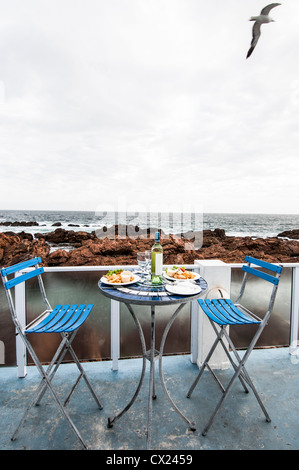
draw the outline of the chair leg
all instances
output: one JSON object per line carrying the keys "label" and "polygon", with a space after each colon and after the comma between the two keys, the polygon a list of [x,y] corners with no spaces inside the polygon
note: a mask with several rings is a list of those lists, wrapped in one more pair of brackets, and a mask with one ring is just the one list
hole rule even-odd
{"label": "chair leg", "polygon": [[[31,400],[18,426],[10,439],[15,440],[18,432],[20,428],[24,423],[29,412],[33,405],[39,402],[41,397],[45,391],[45,387],[49,387],[48,388],[66,420],[84,448],[84,449],[88,449],[88,447],[74,423],[67,412],[66,409],[60,400],[52,385],[51,381],[53,377],[53,371],[51,377],[50,377],[48,372],[44,370],[34,350],[29,342],[26,337],[22,336],[24,342],[42,378],[40,383],[35,394]],[[61,341],[64,343],[67,341],[67,338]],[[58,349],[60,349],[60,345]]]}
{"label": "chair leg", "polygon": [[271,422],[271,420],[256,389],[245,367],[245,363],[254,348],[255,345],[264,328],[264,324],[262,323],[259,328],[254,337],[245,354],[243,358],[240,357],[235,347],[230,338],[226,332],[227,339],[234,354],[237,360],[240,365],[242,362],[242,367],[240,375],[245,380],[252,390],[265,416],[267,422]]}
{"label": "chair leg", "polygon": [[[68,422],[72,429],[75,434],[85,449],[88,449],[88,447],[77,428],[73,422],[69,415],[66,411],[63,405],[60,401],[56,393],[53,388],[51,383],[48,378],[44,374],[44,379],[46,382],[49,389],[52,394],[54,399],[59,407],[62,413]],[[31,401],[24,414],[19,424],[12,437],[11,436],[11,440],[15,440],[16,438],[17,433],[22,425],[23,425],[30,410],[34,404],[36,400],[36,394]]]}
{"label": "chair leg", "polygon": [[13,442],[16,438],[18,432],[22,425],[23,425],[30,410],[34,405],[35,404],[37,395],[39,394],[42,389],[44,385],[42,380],[39,385],[36,393],[31,400],[28,405],[20,421],[11,438],[11,439]]}
{"label": "chair leg", "polygon": [[[216,334],[216,338],[196,378],[189,390],[187,394],[187,398],[190,398],[193,391],[202,375],[203,371],[207,367],[215,378],[223,393],[222,396],[202,433],[203,436],[205,436],[213,422],[215,417],[237,378],[239,379],[246,393],[248,393],[248,389],[245,383],[246,382],[252,390],[266,418],[267,423],[271,421],[271,420],[247,371],[245,368],[245,364],[248,358],[253,349],[255,344],[263,329],[264,325],[262,323],[242,359],[234,347],[234,346],[226,330],[226,325],[222,325],[219,331],[211,320],[210,322]],[[219,342],[221,344],[234,370],[234,373],[231,380],[225,389],[214,373],[210,368],[208,363]],[[237,363],[236,364],[228,350],[226,345],[223,340],[224,336],[229,344],[236,359]]]}
{"label": "chair leg", "polygon": [[[238,354],[225,329],[224,330],[224,335],[226,338],[235,355],[237,362],[237,364],[235,363],[230,354],[224,342],[221,339],[221,344],[231,364],[235,371],[237,370],[238,364],[240,364],[241,360],[240,356]],[[249,393],[249,391],[245,383],[246,382],[248,382],[246,378],[245,373],[248,375],[245,369],[244,367],[238,377],[244,389],[245,393]]]}
{"label": "chair leg", "polygon": [[[258,393],[249,375],[244,365],[245,361],[244,362],[245,354],[243,359],[241,359],[235,348],[233,344],[230,339],[230,345],[233,351],[236,356],[239,363],[243,362],[241,373],[243,378],[247,382],[254,394],[265,416],[267,422],[271,422],[269,415],[266,410]],[[248,359],[249,355],[252,351],[255,343],[257,342],[255,340],[249,347],[246,354],[248,353],[246,360]]]}
{"label": "chair leg", "polygon": [[198,382],[206,366],[207,366],[210,359],[220,340],[218,336],[217,337],[212,346],[203,364],[202,365],[200,370],[195,380],[191,386],[187,394],[187,398],[190,398],[192,393]]}
{"label": "chair leg", "polygon": [[[201,435],[205,436],[213,422],[216,415],[225,399],[228,395],[234,383],[241,373],[245,371],[246,379],[253,391],[261,407],[261,408],[265,415],[267,423],[271,421],[271,420],[257,392],[245,368],[245,364],[249,357],[256,342],[255,337],[254,339],[249,347],[243,357],[240,361],[238,367],[235,368],[235,372],[217,405],[208,423],[204,429]],[[260,336],[256,333],[256,337]]]}
{"label": "chair leg", "polygon": [[[47,375],[50,380],[52,380],[65,355],[67,351],[66,347],[66,343],[67,339],[65,336],[61,342],[52,359],[46,370],[44,371],[45,375]],[[45,392],[47,387],[45,382],[43,380],[42,382],[43,386],[40,391],[34,404],[37,406],[39,405],[42,398]],[[54,370],[52,371],[53,366]]]}
{"label": "chair leg", "polygon": [[[57,351],[55,355],[47,369],[47,374],[51,380],[52,380],[65,355],[69,350],[80,372],[80,374],[67,398],[65,399],[64,406],[66,406],[75,390],[81,378],[83,377],[95,400],[100,409],[104,409],[98,398],[78,358],[74,350],[71,345],[76,333],[76,330],[70,338],[69,338],[67,334],[62,334],[63,340],[60,344],[64,344],[64,349],[59,352]],[[42,391],[41,391],[35,404],[38,405],[45,391],[46,387],[45,385]],[[55,363],[55,369],[50,373],[51,370]],[[60,353],[61,353],[59,360],[57,360]]]}
{"label": "chair leg", "polygon": [[68,348],[80,372],[80,374],[77,381],[74,386],[71,392],[65,402],[65,405],[69,400],[80,380],[83,377],[87,385],[97,404],[99,408],[99,409],[103,409],[103,406],[99,400],[88,378],[86,373],[79,360],[74,350],[70,344]]}
{"label": "chair leg", "polygon": [[[229,336],[226,331],[226,325],[221,326],[219,332],[214,323],[209,319],[212,326],[214,330],[216,335],[216,339],[203,364],[197,378],[196,378],[187,395],[187,398],[190,398],[191,394],[192,393],[200,378],[205,367],[208,367],[213,376],[220,387],[224,392],[224,388],[219,380],[215,374],[209,366],[208,363],[218,344],[220,342],[228,358],[232,365],[235,370],[237,366],[232,359],[230,354],[223,340],[223,336],[225,336],[231,346],[231,342]],[[240,374],[239,379],[243,387],[245,392],[248,393],[248,389],[245,384],[242,376]]]}
{"label": "chair leg", "polygon": [[202,433],[204,437],[207,433],[213,422],[215,417],[219,410],[221,406],[231,389],[241,370],[241,365],[235,372],[229,384],[218,403],[213,413],[210,418],[208,423],[204,429]]}

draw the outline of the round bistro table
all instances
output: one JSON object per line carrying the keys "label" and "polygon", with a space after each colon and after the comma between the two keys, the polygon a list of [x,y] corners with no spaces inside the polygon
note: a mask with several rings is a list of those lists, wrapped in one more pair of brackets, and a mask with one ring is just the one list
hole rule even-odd
{"label": "round bistro table", "polygon": [[[138,395],[144,378],[146,367],[146,360],[150,361],[150,372],[148,404],[147,443],[147,449],[150,449],[151,435],[152,407],[152,399],[156,398],[155,392],[154,375],[154,365],[155,359],[159,358],[159,369],[160,379],[165,393],[173,408],[184,420],[189,425],[190,429],[194,431],[195,427],[194,423],[185,416],[174,403],[167,390],[163,376],[162,365],[162,359],[164,346],[167,335],[170,328],[175,319],[182,309],[185,304],[195,300],[201,296],[206,292],[208,286],[206,281],[201,277],[194,282],[201,288],[200,292],[190,295],[180,295],[169,293],[166,288],[167,284],[160,286],[154,286],[140,282],[126,286],[116,286],[108,285],[100,280],[98,284],[100,292],[105,296],[117,301],[124,303],[128,309],[136,325],[141,341],[143,362],[141,376],[136,390],[132,398],[125,408],[112,418],[108,417],[108,427],[112,427],[114,422],[117,420],[132,406]],[[175,310],[164,330],[159,351],[156,350],[155,341],[155,307],[163,305],[176,305]],[[133,309],[132,305],[145,305],[150,307],[151,313],[151,342],[149,351],[146,350],[146,345],[142,328],[140,323]]]}

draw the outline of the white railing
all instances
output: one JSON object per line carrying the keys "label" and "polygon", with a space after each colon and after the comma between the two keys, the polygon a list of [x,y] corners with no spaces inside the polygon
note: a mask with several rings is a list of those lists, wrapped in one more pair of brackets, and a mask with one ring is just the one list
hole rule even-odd
{"label": "white railing", "polygon": [[291,314],[290,337],[290,355],[298,355],[299,350],[298,345],[298,339],[299,317],[299,264],[292,266],[292,285]]}
{"label": "white railing", "polygon": [[[298,340],[299,314],[299,264],[293,263],[283,263],[284,267],[292,268],[291,310],[290,341],[289,353],[295,355],[299,355]],[[191,339],[190,343],[191,357],[191,362],[200,364],[201,360],[198,347],[209,341],[198,315],[199,308],[197,302],[195,301],[191,303]],[[205,274],[209,276],[208,282],[209,288],[218,287],[226,287],[230,281],[230,276],[231,268],[240,268],[243,264],[226,264],[216,260],[206,260],[208,268]],[[120,305],[118,301],[110,300],[111,328],[111,351],[112,369],[117,371],[120,354]],[[61,273],[66,272],[101,272],[122,267],[128,269],[137,267],[133,265],[129,266],[123,266],[85,266],[75,267],[71,266],[61,267],[44,267],[45,273],[57,272]],[[17,315],[22,326],[26,326],[26,313],[25,282],[16,286],[15,293],[15,302]],[[24,377],[26,374],[26,352],[22,341],[16,336],[16,352],[18,372],[18,377]],[[183,265],[188,269],[199,271],[203,268],[205,261],[195,261],[195,263],[190,265]],[[219,277],[223,284],[219,286]],[[203,272],[203,277],[206,277]],[[19,275],[23,273],[16,273]]]}
{"label": "white railing", "polygon": [[[112,370],[118,370],[118,362],[120,355],[120,303],[114,300],[110,300],[110,315],[111,337],[111,350]],[[137,265],[128,265],[124,266],[120,265],[113,265],[109,266],[81,266],[77,267],[73,266],[57,267],[44,267],[45,274],[48,273],[79,272],[99,272],[99,273],[120,268],[129,269],[137,268]],[[20,283],[15,288],[15,297],[16,313],[22,327],[26,327],[26,306],[25,283]],[[24,377],[26,374],[26,350],[23,342],[17,335],[16,340],[16,353],[18,373],[18,377]],[[196,306],[191,307],[191,314],[193,318],[193,323],[191,319],[191,323],[191,343],[193,351],[196,348],[197,340],[194,336],[196,333],[196,329],[194,325],[195,311]],[[196,265],[183,265],[188,269],[196,269]],[[15,274],[20,275],[31,270],[28,268],[23,271]],[[193,353],[194,361],[197,359]]]}

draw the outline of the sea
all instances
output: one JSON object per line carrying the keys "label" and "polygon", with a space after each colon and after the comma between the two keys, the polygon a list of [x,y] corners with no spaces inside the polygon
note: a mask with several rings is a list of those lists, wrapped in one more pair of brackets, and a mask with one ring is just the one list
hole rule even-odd
{"label": "sea", "polygon": [[[67,230],[84,231],[88,232],[97,231],[111,227],[116,224],[122,224],[129,225],[143,229],[149,228],[162,229],[165,234],[181,234],[190,231],[195,232],[205,230],[223,229],[227,236],[249,236],[255,238],[265,238],[275,236],[284,231],[299,229],[299,214],[248,214],[226,213],[205,213],[201,214],[189,213],[150,213],[140,212],[128,213],[81,211],[27,210],[0,210],[0,232],[12,231],[16,233],[22,231],[33,234],[50,232],[59,227]],[[30,225],[33,221],[36,225]],[[27,223],[26,227],[23,222]]]}

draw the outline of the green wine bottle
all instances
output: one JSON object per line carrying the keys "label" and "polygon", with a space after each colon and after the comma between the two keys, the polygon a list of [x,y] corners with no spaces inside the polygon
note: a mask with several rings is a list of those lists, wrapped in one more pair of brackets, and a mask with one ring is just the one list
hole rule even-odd
{"label": "green wine bottle", "polygon": [[162,284],[162,278],[163,256],[163,249],[160,243],[160,233],[156,231],[155,236],[155,242],[151,250],[151,283],[157,285]]}

